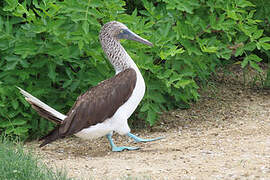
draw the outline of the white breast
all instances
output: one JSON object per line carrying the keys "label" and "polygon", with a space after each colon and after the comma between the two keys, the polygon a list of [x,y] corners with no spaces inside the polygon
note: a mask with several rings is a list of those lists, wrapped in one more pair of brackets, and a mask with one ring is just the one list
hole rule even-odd
{"label": "white breast", "polygon": [[105,135],[113,131],[115,131],[121,135],[126,134],[131,131],[130,130],[130,129],[127,122],[128,119],[136,109],[143,97],[145,92],[145,83],[143,78],[139,70],[135,64],[134,62],[131,67],[134,68],[137,74],[137,79],[135,87],[129,99],[121,106],[119,108],[112,117],[106,120],[102,123],[86,128],[75,134],[77,136],[84,139],[88,139],[97,138]]}
{"label": "white breast", "polygon": [[140,71],[135,69],[137,74],[137,80],[136,85],[132,94],[130,97],[127,102],[126,102],[119,108],[111,119],[112,119],[114,127],[114,131],[118,132],[120,134],[125,134],[129,132],[131,130],[130,129],[127,122],[128,118],[130,117],[137,107],[142,99],[144,95],[145,91],[145,83],[143,78],[140,72],[138,72]]}

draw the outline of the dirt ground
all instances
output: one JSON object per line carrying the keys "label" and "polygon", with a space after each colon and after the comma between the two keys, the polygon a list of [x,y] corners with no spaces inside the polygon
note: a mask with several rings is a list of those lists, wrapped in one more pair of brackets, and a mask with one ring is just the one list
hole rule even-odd
{"label": "dirt ground", "polygon": [[142,148],[136,151],[111,152],[109,144],[106,138],[102,138],[90,141],[84,141],[78,138],[73,137],[57,141],[42,148],[38,148],[38,142],[32,142],[25,145],[31,148],[42,158],[42,160],[51,167],[63,168],[67,170],[69,177],[85,179],[270,179],[270,90],[255,89],[250,86],[243,86],[242,71],[237,68],[232,70],[236,73],[225,76],[223,73],[218,74],[211,84],[208,91],[202,91],[200,100],[189,109],[185,110],[178,110],[162,115],[161,120],[162,123],[154,127],[143,130],[135,130],[135,133],[141,137],[157,137],[161,136],[166,138],[159,141],[144,143],[134,143],[131,139],[122,136],[114,135],[115,143],[120,146],[123,145],[136,146]]}

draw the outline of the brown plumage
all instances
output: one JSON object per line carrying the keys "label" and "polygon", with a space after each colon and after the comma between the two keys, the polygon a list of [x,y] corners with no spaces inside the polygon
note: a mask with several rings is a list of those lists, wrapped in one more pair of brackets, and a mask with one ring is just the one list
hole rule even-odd
{"label": "brown plumage", "polygon": [[38,114],[44,118],[47,118],[45,119],[49,120],[54,123],[59,124],[63,123],[63,121],[62,120],[58,118],[50,112],[48,111],[47,111],[36,104],[30,100],[27,100],[31,105],[33,109],[35,109]]}
{"label": "brown plumage", "polygon": [[[67,118],[52,131],[47,135],[42,138],[45,141],[39,146],[41,147],[59,138],[63,138],[70,135],[74,134],[85,128],[95,125],[104,121],[108,118],[112,117],[118,108],[126,102],[131,95],[135,86],[136,82],[136,73],[133,69],[129,68],[121,72],[115,76],[109,79],[102,82],[77,98],[77,99],[73,106],[67,115]],[[42,112],[38,114],[43,115]],[[47,118],[51,117],[45,116]]]}

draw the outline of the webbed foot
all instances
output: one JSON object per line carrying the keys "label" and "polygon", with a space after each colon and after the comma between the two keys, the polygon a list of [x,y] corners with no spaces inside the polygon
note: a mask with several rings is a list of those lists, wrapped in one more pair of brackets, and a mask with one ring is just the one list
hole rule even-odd
{"label": "webbed foot", "polygon": [[163,139],[163,137],[159,137],[150,139],[145,139],[138,137],[135,135],[131,133],[126,134],[133,139],[136,141],[134,142],[149,142],[158,140]]}

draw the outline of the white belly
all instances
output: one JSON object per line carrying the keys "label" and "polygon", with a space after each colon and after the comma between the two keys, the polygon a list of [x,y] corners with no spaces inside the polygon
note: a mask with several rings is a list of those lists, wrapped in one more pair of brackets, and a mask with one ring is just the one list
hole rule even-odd
{"label": "white belly", "polygon": [[88,128],[86,128],[75,134],[77,136],[84,139],[88,139],[97,138],[105,135],[114,131],[122,135],[127,133],[130,132],[130,129],[127,122],[128,119],[136,109],[143,97],[145,92],[145,83],[143,78],[141,74],[137,68],[135,68],[135,70],[137,74],[137,81],[133,92],[128,100],[121,106],[119,108],[112,117],[106,120],[102,123],[97,124]]}

